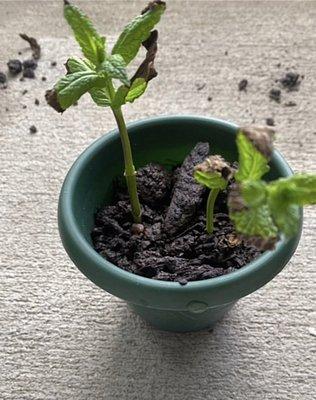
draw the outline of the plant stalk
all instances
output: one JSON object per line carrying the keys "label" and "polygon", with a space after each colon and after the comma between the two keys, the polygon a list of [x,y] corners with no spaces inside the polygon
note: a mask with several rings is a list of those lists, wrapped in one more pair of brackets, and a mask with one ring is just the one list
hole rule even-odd
{"label": "plant stalk", "polygon": [[130,142],[124,118],[120,107],[116,109],[112,109],[114,115],[118,126],[123,149],[125,168],[125,176],[129,194],[132,211],[133,218],[135,223],[141,223],[141,208],[139,200],[137,191],[136,172],[133,161]]}
{"label": "plant stalk", "polygon": [[220,189],[216,188],[217,189],[213,188],[209,193],[207,201],[206,216],[206,229],[209,234],[211,234],[213,233],[214,225],[213,221],[214,217],[213,218],[214,209],[214,205]]}

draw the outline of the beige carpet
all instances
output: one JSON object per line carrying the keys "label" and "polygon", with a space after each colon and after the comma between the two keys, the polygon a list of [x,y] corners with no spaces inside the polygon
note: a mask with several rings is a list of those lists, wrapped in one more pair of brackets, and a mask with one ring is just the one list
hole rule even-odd
{"label": "beige carpet", "polygon": [[[273,282],[240,302],[212,333],[170,334],[156,331],[130,312],[123,302],[102,291],[80,274],[67,257],[60,243],[56,220],[57,198],[64,176],[75,159],[89,143],[115,126],[110,111],[96,108],[87,97],[61,117],[45,105],[43,94],[63,71],[63,65],[68,55],[79,53],[62,18],[61,1],[2,1],[0,5],[0,35],[1,39],[0,70],[5,70],[7,58],[27,57],[25,45],[16,35],[22,31],[39,38],[44,52],[34,81],[10,80],[7,90],[0,90],[0,210],[1,260],[0,303],[0,398],[11,400],[33,399],[180,400],[270,399],[311,400],[315,398],[315,280],[316,210],[306,209],[304,232],[299,248],[289,265]],[[160,27],[160,48],[157,63],[159,75],[143,98],[125,110],[128,121],[159,114],[188,113],[219,117],[243,124],[255,121],[262,124],[269,117],[274,117],[278,135],[276,144],[296,171],[316,171],[316,2],[251,2],[169,1],[168,11]],[[108,34],[110,44],[125,22],[141,10],[144,3],[139,1],[80,1],[81,5],[97,22],[98,29]],[[305,75],[299,91],[290,93],[283,92],[281,105],[269,100],[268,91],[287,68]],[[249,80],[248,93],[238,93],[237,86],[242,77]],[[33,135],[29,134],[29,127],[34,124],[39,131]],[[287,101],[296,101],[297,107],[285,107]],[[35,98],[39,98],[40,106],[34,104]],[[57,67],[49,66],[56,59]]]}

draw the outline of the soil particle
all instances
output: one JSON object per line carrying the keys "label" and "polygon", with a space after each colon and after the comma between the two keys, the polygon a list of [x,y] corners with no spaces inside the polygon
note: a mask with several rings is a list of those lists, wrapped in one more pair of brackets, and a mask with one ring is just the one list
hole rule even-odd
{"label": "soil particle", "polygon": [[293,101],[289,101],[284,104],[286,107],[292,107],[297,106],[297,103]]}
{"label": "soil particle", "polygon": [[20,60],[16,59],[11,59],[13,60],[9,60],[7,64],[9,71],[11,75],[15,75],[19,74],[22,70],[22,64]]}
{"label": "soil particle", "polygon": [[38,64],[37,63],[34,59],[29,59],[24,61],[23,62],[23,69],[30,69],[34,70],[36,69]]}
{"label": "soil particle", "polygon": [[272,88],[269,93],[269,97],[270,99],[275,101],[279,103],[281,99],[281,90],[273,88]]}
{"label": "soil particle", "polygon": [[287,72],[284,77],[282,77],[279,81],[283,87],[287,89],[288,91],[297,90],[298,90],[300,83],[301,83],[300,76],[298,73],[292,72]]}
{"label": "soil particle", "polygon": [[175,183],[170,205],[164,222],[164,229],[168,236],[172,236],[186,227],[192,220],[202,203],[204,194],[206,189],[195,181],[193,172],[196,165],[201,163],[209,154],[209,143],[198,143],[188,156],[187,156],[177,174],[177,179]]}
{"label": "soil particle", "polygon": [[246,91],[247,89],[248,84],[248,80],[247,79],[243,79],[239,82],[238,86],[238,90],[241,91]]}
{"label": "soil particle", "polygon": [[28,93],[28,90],[26,89],[22,91],[22,95],[26,95],[24,94]]}
{"label": "soil particle", "polygon": [[31,134],[35,134],[37,131],[37,129],[35,125],[30,126],[30,130],[29,128]]}
{"label": "soil particle", "polygon": [[140,224],[134,223],[131,228],[131,233],[134,235],[139,235],[143,233],[144,233],[144,229],[145,229],[143,224]]}
{"label": "soil particle", "polygon": [[35,60],[37,60],[40,58],[41,54],[41,48],[36,39],[27,35],[22,33],[23,34],[19,34],[22,39],[28,42],[30,46],[32,51],[32,55]]}
{"label": "soil particle", "polygon": [[159,165],[155,164],[150,164],[145,167],[140,169],[137,173],[137,183],[139,191],[139,195],[142,202],[149,205],[154,205],[161,202],[164,202],[170,193],[171,185],[171,174],[164,168]]}
{"label": "soil particle", "polygon": [[46,81],[47,79],[44,75],[41,79],[42,81]]}
{"label": "soil particle", "polygon": [[54,67],[58,64],[57,63],[56,61],[52,61],[51,64],[52,67]]}
{"label": "soil particle", "polygon": [[23,77],[26,78],[33,79],[35,78],[35,74],[33,69],[29,68],[27,68],[23,70]]}
{"label": "soil particle", "polygon": [[22,108],[25,109],[28,107],[25,105],[23,105]]}
{"label": "soil particle", "polygon": [[226,50],[224,54],[226,57],[228,55],[228,51]]}
{"label": "soil particle", "polygon": [[207,101],[211,102],[212,101],[212,97],[210,96],[208,96]]}
{"label": "soil particle", "polygon": [[0,73],[0,84],[5,84],[7,80],[7,77],[5,73],[1,72]]}
{"label": "soil particle", "polygon": [[271,118],[267,118],[266,121],[266,125],[271,126],[275,126],[275,122],[273,118],[269,117]]}
{"label": "soil particle", "polygon": [[200,91],[206,87],[206,83],[196,83],[196,88],[199,92]]}
{"label": "soil particle", "polygon": [[40,103],[38,99],[35,99],[34,104],[38,106]]}

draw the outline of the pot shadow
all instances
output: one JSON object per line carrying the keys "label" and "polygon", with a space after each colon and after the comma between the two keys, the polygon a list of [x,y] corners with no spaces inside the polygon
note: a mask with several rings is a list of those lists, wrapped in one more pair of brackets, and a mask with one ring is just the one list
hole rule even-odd
{"label": "pot shadow", "polygon": [[114,335],[111,339],[111,343],[100,340],[96,342],[99,359],[104,360],[100,365],[90,365],[89,375],[93,378],[93,398],[102,399],[138,400],[143,399],[196,399],[209,398],[211,392],[213,398],[222,398],[221,394],[224,386],[226,393],[233,393],[237,381],[235,369],[243,356],[238,345],[238,334],[240,327],[238,321],[238,307],[234,307],[227,315],[213,330],[194,333],[173,333],[156,330],[131,311],[123,302],[120,306],[120,319],[113,330]]}

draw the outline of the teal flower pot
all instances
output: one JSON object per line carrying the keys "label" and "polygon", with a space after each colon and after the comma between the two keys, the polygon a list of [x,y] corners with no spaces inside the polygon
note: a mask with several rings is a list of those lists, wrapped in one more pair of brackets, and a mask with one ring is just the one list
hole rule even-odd
{"label": "teal flower pot", "polygon": [[[101,257],[93,248],[90,235],[94,222],[94,213],[99,207],[112,200],[112,183],[114,178],[123,174],[123,162],[121,145],[118,131],[114,130],[96,141],[80,155],[70,170],[64,182],[60,195],[58,215],[59,229],[63,244],[69,256],[81,272],[97,285],[108,292],[126,301],[136,313],[159,329],[178,332],[195,331],[213,327],[234,304],[237,300],[255,291],[267,283],[283,269],[293,254],[297,246],[301,231],[288,241],[284,239],[277,244],[275,250],[267,252],[239,270],[224,276],[201,281],[191,282],[183,286],[177,283],[153,280],[124,271]],[[131,139],[136,167],[142,166],[150,162],[158,162],[165,165],[180,164],[198,141],[209,141],[212,154],[220,154],[230,161],[237,160],[237,150],[235,145],[236,125],[220,120],[194,116],[168,116],[154,118],[129,124],[128,129]],[[291,169],[279,153],[275,150],[271,162],[271,170],[267,176],[268,180],[291,175]]]}

